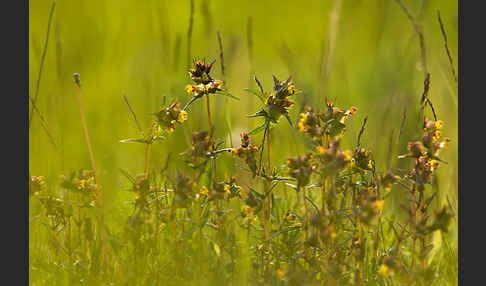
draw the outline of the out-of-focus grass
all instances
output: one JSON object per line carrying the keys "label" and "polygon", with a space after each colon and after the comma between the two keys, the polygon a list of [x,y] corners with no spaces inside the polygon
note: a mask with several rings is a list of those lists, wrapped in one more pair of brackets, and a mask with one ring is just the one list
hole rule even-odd
{"label": "out-of-focus grass", "polygon": [[[310,103],[322,103],[323,96],[336,97],[339,104],[359,106],[359,113],[349,129],[358,130],[364,115],[369,114],[369,127],[363,141],[371,147],[382,146],[383,141],[388,140],[393,127],[395,136],[405,107],[409,113],[401,143],[396,145],[392,157],[404,150],[404,142],[412,136],[406,130],[414,124],[411,114],[417,110],[424,77],[421,69],[418,39],[404,13],[395,1],[344,1],[339,12],[334,46],[328,78],[324,83],[321,79],[321,65],[325,66],[329,45],[329,16],[333,8],[331,1],[305,1],[301,3],[274,1],[195,1],[192,56],[218,57],[216,28],[222,32],[229,89],[241,100],[215,100],[218,121],[224,121],[226,112],[230,113],[231,123],[236,138],[237,130],[255,126],[255,122],[244,117],[257,108],[249,106],[250,96],[242,90],[249,85],[252,68],[268,88],[271,84],[271,72],[283,77],[292,74],[303,92],[295,110],[302,107],[303,97]],[[89,166],[88,154],[83,140],[72,80],[73,72],[81,73],[89,127],[109,206],[121,195],[118,187],[124,182],[116,167],[121,167],[132,173],[140,172],[143,165],[142,146],[117,143],[119,139],[129,137],[137,132],[121,96],[125,92],[143,124],[148,126],[151,113],[160,106],[165,95],[167,99],[178,98],[184,103],[188,98],[183,89],[187,81],[186,64],[186,46],[189,15],[189,1],[83,1],[73,3],[59,0],[55,9],[50,41],[39,93],[39,105],[60,148],[55,152],[36,118],[30,132],[29,168],[33,174],[46,174],[51,180],[62,171]],[[448,136],[453,139],[444,157],[450,163],[441,170],[441,188],[455,198],[457,187],[457,87],[451,75],[435,11],[440,8],[453,58],[457,62],[457,3],[453,1],[427,1],[422,11],[422,0],[406,3],[415,17],[422,15],[429,69],[431,73],[431,97],[440,118],[445,120]],[[33,95],[43,46],[51,1],[29,1],[29,90]],[[167,143],[156,145],[153,164],[159,163],[170,149],[175,153],[183,150],[188,139],[181,129]],[[292,135],[283,127],[277,134],[286,140],[276,141],[275,151],[285,156],[304,147],[302,139],[288,145]],[[252,17],[253,67],[249,65],[246,35],[248,16]],[[192,106],[192,119],[203,116],[203,105]],[[383,170],[388,150],[382,150],[377,155],[379,166]],[[199,120],[189,120],[190,129],[208,128]],[[217,135],[224,136],[228,131],[218,127]],[[203,14],[203,5],[208,5],[209,15]],[[176,51],[177,38],[182,42]]]}
{"label": "out-of-focus grass", "polygon": [[[337,98],[338,105],[359,107],[358,113],[349,123],[349,134],[356,134],[365,116],[369,114],[368,123],[362,142],[374,151],[379,171],[385,171],[387,158],[391,157],[391,165],[395,167],[408,163],[398,162],[397,155],[405,152],[406,142],[417,138],[419,100],[423,89],[424,72],[421,66],[418,38],[406,16],[395,1],[344,1],[336,11],[337,25],[330,25],[330,16],[335,7],[333,1],[196,1],[191,56],[218,58],[217,28],[222,32],[228,87],[239,101],[223,98],[213,99],[215,122],[224,123],[229,117],[233,141],[237,143],[240,132],[256,126],[257,122],[245,116],[258,109],[257,102],[242,89],[252,85],[252,70],[260,78],[266,88],[270,88],[272,72],[281,77],[293,75],[297,86],[303,90],[291,115],[295,119],[304,102],[323,105],[324,97]],[[34,118],[29,137],[29,167],[31,174],[45,174],[48,184],[57,184],[59,174],[91,165],[83,137],[72,76],[74,72],[80,73],[90,133],[104,191],[108,223],[122,216],[123,202],[128,195],[123,189],[127,182],[117,168],[121,168],[132,174],[143,172],[143,146],[136,144],[120,144],[118,140],[138,135],[121,95],[125,93],[145,129],[150,123],[151,115],[165,100],[177,98],[184,103],[189,99],[183,89],[188,80],[186,69],[186,45],[189,20],[189,1],[85,1],[57,1],[44,70],[40,85],[38,107],[48,121],[50,130],[60,147],[55,151],[42,129],[38,118]],[[441,201],[447,197],[456,205],[457,189],[457,86],[452,77],[436,13],[440,9],[453,58],[457,66],[457,1],[436,1],[407,1],[406,5],[423,26],[429,70],[431,74],[431,99],[439,116],[445,123],[445,133],[452,141],[441,157],[449,163],[440,167],[438,178]],[[48,15],[52,1],[29,1],[29,92],[33,96],[46,32]],[[192,105],[187,127],[178,129],[167,141],[154,144],[151,167],[162,165],[168,153],[178,154],[187,148],[190,130],[207,129],[203,103]],[[283,158],[305,151],[304,135],[289,131],[291,127],[283,125],[272,134],[275,139],[272,147],[274,166],[283,163]],[[252,60],[250,65],[247,43],[247,22],[250,15],[252,20]],[[232,160],[228,157],[218,171],[221,177],[230,174]],[[216,135],[229,141],[227,123],[218,125]],[[407,118],[399,143],[397,137],[404,109],[407,108]],[[174,155],[171,166],[183,169],[187,167]],[[354,146],[356,138],[344,137],[345,147]],[[392,149],[387,148],[392,131],[395,142]],[[334,29],[335,39],[330,43],[330,29]],[[218,60],[215,71],[219,77],[221,72]],[[329,75],[324,69],[330,57]],[[394,188],[396,198],[400,197],[400,188]],[[329,55],[331,43],[334,51]]]}

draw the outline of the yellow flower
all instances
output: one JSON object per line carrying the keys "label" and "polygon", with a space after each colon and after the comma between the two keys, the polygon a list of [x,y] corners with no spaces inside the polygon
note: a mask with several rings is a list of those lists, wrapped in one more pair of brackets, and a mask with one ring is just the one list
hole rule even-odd
{"label": "yellow flower", "polygon": [[214,80],[212,83],[212,87],[217,89],[221,89],[222,85],[222,82],[219,80]]}
{"label": "yellow flower", "polygon": [[436,129],[438,130],[442,129],[443,125],[443,121],[441,120],[439,120],[434,123],[436,124],[434,124]]}
{"label": "yellow flower", "polygon": [[79,181],[77,185],[77,187],[79,190],[84,189],[87,181],[83,179]]}
{"label": "yellow flower", "polygon": [[195,87],[192,85],[187,85],[185,89],[188,94],[190,94],[194,92],[195,91]]}
{"label": "yellow flower", "polygon": [[352,107],[350,109],[345,112],[345,114],[346,116],[351,115],[353,115],[357,110],[357,108],[353,107]]}
{"label": "yellow flower", "polygon": [[298,129],[301,131],[305,131],[306,129],[306,128],[305,124],[301,121],[299,121],[298,125]]}
{"label": "yellow flower", "polygon": [[387,185],[385,188],[386,191],[389,192],[391,191],[392,187],[391,185]]}
{"label": "yellow flower", "polygon": [[229,195],[230,193],[231,195],[231,189],[229,185],[225,185],[224,188],[225,193]]}
{"label": "yellow flower", "polygon": [[295,86],[293,85],[289,85],[287,88],[288,93],[290,94],[294,94],[295,90]]}
{"label": "yellow flower", "polygon": [[351,155],[352,155],[351,151],[349,150],[347,150],[344,152],[345,158],[346,161],[350,161],[352,157]]}
{"label": "yellow flower", "polygon": [[368,165],[369,168],[372,169],[373,169],[373,165],[372,160],[369,160]]}
{"label": "yellow flower", "polygon": [[375,210],[380,211],[382,211],[384,206],[384,200],[378,200],[373,203],[373,208],[374,206]]}
{"label": "yellow flower", "polygon": [[237,155],[238,153],[238,149],[237,148],[233,148],[231,152],[233,153],[231,154]]}
{"label": "yellow flower", "polygon": [[208,90],[210,84],[207,85],[207,86],[201,83],[202,84],[200,84],[196,86],[197,92],[195,93],[198,93],[202,91],[203,92],[207,91],[207,88]]}
{"label": "yellow flower", "polygon": [[188,115],[186,111],[182,111],[178,114],[178,118],[177,121],[181,123],[182,123],[186,120],[187,120]]}
{"label": "yellow flower", "polygon": [[201,194],[203,196],[207,196],[209,192],[209,191],[206,186],[203,186],[201,189],[200,195]]}
{"label": "yellow flower", "polygon": [[437,161],[433,160],[431,160],[429,164],[430,164],[430,171],[433,172],[438,168],[439,164]]}
{"label": "yellow flower", "polygon": [[389,276],[390,274],[390,268],[387,266],[383,264],[384,265],[381,265],[379,269],[379,273],[383,276]]}
{"label": "yellow flower", "polygon": [[252,212],[252,208],[251,207],[247,205],[243,205],[241,208],[241,212],[247,215],[248,215]]}
{"label": "yellow flower", "polygon": [[304,131],[308,129],[308,125],[307,127],[306,124],[308,117],[307,113],[300,113],[299,115],[300,119],[298,123],[298,129],[302,131]]}
{"label": "yellow flower", "polygon": [[278,269],[277,271],[277,275],[280,280],[281,278],[281,280],[285,278],[286,271],[283,269]]}
{"label": "yellow flower", "polygon": [[330,234],[331,239],[333,240],[337,237],[337,233],[336,233],[334,225],[329,225],[328,228],[328,230]]}
{"label": "yellow flower", "polygon": [[442,141],[439,143],[439,146],[441,149],[446,147],[449,141],[451,140],[448,139],[446,139]]}
{"label": "yellow flower", "polygon": [[440,138],[441,134],[441,132],[437,130],[437,131],[434,132],[433,139],[436,140]]}
{"label": "yellow flower", "polygon": [[318,152],[320,155],[324,154],[325,150],[324,147],[320,146],[317,146],[316,148]]}

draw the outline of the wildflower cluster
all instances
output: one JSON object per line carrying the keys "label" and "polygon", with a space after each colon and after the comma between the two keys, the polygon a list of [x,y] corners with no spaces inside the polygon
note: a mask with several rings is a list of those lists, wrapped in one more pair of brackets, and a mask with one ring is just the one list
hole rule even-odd
{"label": "wildflower cluster", "polygon": [[266,102],[266,106],[265,110],[268,117],[272,122],[276,123],[282,115],[284,116],[288,116],[289,109],[294,105],[294,101],[290,100],[290,96],[297,94],[299,91],[295,89],[295,84],[291,81],[291,77],[284,81],[278,80],[274,75],[273,77],[274,82],[273,87],[273,91],[268,97]]}
{"label": "wildflower cluster", "polygon": [[157,128],[157,133],[168,132],[173,132],[176,127],[176,123],[182,123],[187,120],[188,115],[186,111],[182,110],[179,103],[177,101],[173,101],[169,106],[160,110],[154,114],[156,118]]}
{"label": "wildflower cluster", "polygon": [[364,148],[356,148],[356,149],[353,154],[353,162],[355,166],[364,170],[373,171],[375,167],[372,153],[368,150]]}
{"label": "wildflower cluster", "polygon": [[189,71],[190,78],[194,81],[195,85],[187,85],[186,88],[187,93],[192,95],[195,98],[199,98],[205,95],[213,94],[219,91],[222,91],[222,80],[213,79],[210,74],[211,69],[214,63],[214,61],[208,65],[204,60],[193,60],[193,67]]}
{"label": "wildflower cluster", "polygon": [[317,158],[321,163],[321,167],[323,174],[327,174],[330,175],[335,174],[345,168],[351,161],[351,153],[349,150],[343,151],[339,148],[339,140],[333,140],[329,145],[329,149],[322,146],[317,146]]}
{"label": "wildflower cluster", "polygon": [[37,195],[46,191],[46,185],[44,176],[31,176],[30,179],[29,190],[29,194],[32,195]]}
{"label": "wildflower cluster", "polygon": [[291,81],[291,77],[284,81],[279,80],[273,75],[273,80],[274,82],[272,92],[265,92],[259,80],[255,76],[255,80],[261,90],[258,91],[250,89],[245,89],[249,92],[257,96],[262,102],[264,106],[260,111],[247,117],[264,117],[265,121],[264,124],[249,132],[250,136],[266,130],[267,132],[271,126],[278,123],[279,119],[283,116],[287,119],[290,125],[293,125],[289,115],[290,108],[294,105],[294,101],[290,100],[290,96],[300,93],[295,87],[294,83]]}
{"label": "wildflower cluster", "polygon": [[346,119],[357,111],[357,108],[353,107],[347,110],[342,109],[334,106],[334,102],[326,99],[325,108],[323,112],[319,113],[314,112],[311,107],[306,107],[306,112],[299,115],[298,129],[305,132],[313,139],[318,141],[324,137],[322,136],[328,136],[332,138],[342,134],[346,126],[344,123]]}
{"label": "wildflower cluster", "polygon": [[242,205],[240,209],[240,213],[243,219],[242,222],[242,224],[247,226],[252,223],[254,223],[256,222],[258,217],[256,216],[254,208],[248,205],[244,204],[245,205]]}
{"label": "wildflower cluster", "polygon": [[359,205],[355,210],[360,221],[368,225],[376,223],[376,219],[378,218],[382,211],[384,207],[385,202],[383,199],[379,199],[378,194],[374,192],[374,188],[368,188],[364,191],[359,193],[358,201]]}
{"label": "wildflower cluster", "polygon": [[289,170],[289,175],[297,180],[298,184],[298,188],[299,190],[310,182],[310,178],[312,174],[312,172],[316,169],[317,165],[312,161],[313,157],[311,153],[308,154],[291,158],[288,158],[287,163]]}
{"label": "wildflower cluster", "polygon": [[[187,174],[169,167],[170,157],[160,169],[152,169],[149,163],[151,143],[158,138],[173,132],[177,124],[187,120],[186,106],[198,98],[221,91],[222,82],[211,77],[212,64],[195,59],[189,73],[194,85],[187,85],[186,90],[192,97],[183,109],[176,100],[157,112],[147,137],[121,141],[145,143],[145,171],[133,177],[120,169],[130,183],[126,190],[131,191],[133,211],[122,228],[106,228],[110,250],[108,265],[117,265],[119,273],[129,273],[133,266],[133,277],[127,277],[126,285],[162,283],[164,277],[175,277],[174,284],[199,284],[192,270],[194,264],[201,268],[201,273],[216,273],[215,284],[231,284],[236,266],[244,263],[238,260],[238,253],[251,253],[249,275],[245,281],[252,285],[306,285],[327,283],[331,285],[387,285],[391,276],[401,285],[410,285],[431,270],[428,257],[432,242],[431,235],[434,231],[446,232],[453,215],[448,207],[442,207],[432,214],[429,207],[437,193],[426,188],[441,161],[437,156],[450,140],[441,138],[442,121],[424,121],[422,140],[408,143],[408,153],[399,157],[414,159],[413,168],[405,175],[398,176],[390,169],[379,175],[373,153],[359,143],[365,124],[360,132],[356,148],[352,151],[344,148],[345,122],[357,109],[341,109],[326,99],[324,108],[320,113],[308,105],[298,117],[297,128],[310,138],[311,147],[299,156],[291,156],[286,160],[271,157],[271,138],[278,138],[271,130],[284,115],[292,126],[289,112],[294,103],[290,97],[298,93],[290,76],[285,82],[273,77],[273,88],[267,94],[256,78],[260,91],[249,91],[260,98],[264,107],[251,117],[263,116],[266,122],[249,133],[242,133],[240,147],[218,149],[223,142],[215,144],[208,98],[208,119],[211,131],[193,131],[187,151],[180,154],[190,168]],[[103,223],[95,224],[96,211],[93,207],[99,190],[94,171],[82,170],[61,177],[61,192],[47,191],[44,176],[30,177],[30,193],[32,198],[38,198],[52,229],[51,236],[54,245],[61,245],[75,265],[87,265],[85,273],[98,266]],[[408,190],[408,198],[398,203],[407,211],[406,223],[389,220],[385,208],[391,187],[395,184]],[[224,151],[244,161],[253,176],[241,178],[216,160]],[[264,131],[262,144],[254,145],[250,136]],[[140,273],[155,271],[146,281],[138,281]],[[117,274],[107,267],[106,276]],[[298,192],[288,192],[288,186]],[[218,179],[224,171],[224,180]]]}
{"label": "wildflower cluster", "polygon": [[236,197],[236,198],[240,198],[241,192],[241,187],[236,184],[236,179],[235,177],[231,177],[229,181],[224,181],[216,183],[214,189],[209,190],[208,195],[208,199],[209,201],[226,199],[229,200]]}
{"label": "wildflower cluster", "polygon": [[399,156],[399,158],[414,158],[414,168],[409,175],[419,186],[430,182],[431,177],[434,172],[438,168],[440,160],[438,156],[441,150],[447,146],[449,139],[441,139],[441,130],[443,126],[443,122],[441,120],[435,121],[431,121],[427,119],[424,119],[423,132],[422,141],[409,142],[407,148],[409,152],[407,154]]}
{"label": "wildflower cluster", "polygon": [[211,139],[207,131],[193,131],[191,138],[191,146],[189,150],[184,153],[187,157],[186,161],[188,165],[194,168],[197,168],[207,161],[211,148],[212,144]]}
{"label": "wildflower cluster", "polygon": [[333,137],[340,135],[344,131],[345,125],[344,123],[347,118],[352,115],[358,110],[354,106],[347,110],[342,109],[334,106],[334,102],[326,99],[326,106],[324,112],[320,115],[321,119],[324,124],[325,132],[328,136]]}
{"label": "wildflower cluster", "polygon": [[51,224],[52,229],[57,229],[57,227],[62,226],[66,224],[66,204],[64,200],[52,194],[44,194],[39,196],[39,200],[44,208],[46,217],[50,218],[52,223]]}
{"label": "wildflower cluster", "polygon": [[77,172],[72,172],[69,176],[61,175],[61,187],[68,189],[72,191],[77,192],[88,194],[93,194],[97,191],[99,186],[96,184],[94,170],[86,170],[82,169]]}
{"label": "wildflower cluster", "polygon": [[311,106],[306,106],[306,113],[299,113],[299,119],[297,127],[301,131],[303,131],[314,140],[317,141],[321,141],[325,130],[321,126],[321,122],[319,114],[316,114]]}
{"label": "wildflower cluster", "polygon": [[251,144],[251,140],[250,136],[246,133],[240,134],[241,139],[241,143],[240,147],[232,149],[232,154],[244,160],[247,165],[250,169],[254,178],[257,173],[258,168],[257,163],[257,156],[259,148],[258,146]]}
{"label": "wildflower cluster", "polygon": [[241,196],[241,188],[240,186],[236,184],[236,179],[233,175],[229,180],[224,182],[224,187],[225,195],[228,200],[234,198],[240,198]]}

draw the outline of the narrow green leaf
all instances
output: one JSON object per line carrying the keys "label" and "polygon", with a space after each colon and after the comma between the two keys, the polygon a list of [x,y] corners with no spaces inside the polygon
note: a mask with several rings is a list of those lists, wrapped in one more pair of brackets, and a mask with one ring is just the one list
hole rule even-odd
{"label": "narrow green leaf", "polygon": [[263,131],[264,131],[267,126],[267,122],[264,123],[264,124],[254,129],[248,133],[248,135],[252,136],[257,134]]}
{"label": "narrow green leaf", "polygon": [[264,94],[259,91],[249,88],[245,88],[244,90],[258,97],[263,104],[265,101]]}
{"label": "narrow green leaf", "polygon": [[265,116],[265,118],[267,114],[264,110],[260,110],[260,111],[254,114],[246,116],[249,117],[247,118],[256,117]]}
{"label": "narrow green leaf", "polygon": [[291,127],[293,127],[293,124],[291,119],[289,115],[288,114],[284,114],[284,115],[288,121]]}
{"label": "narrow green leaf", "polygon": [[233,99],[239,100],[241,99],[229,93],[226,93],[218,92],[214,94],[219,95],[221,95],[229,97]]}
{"label": "narrow green leaf", "polygon": [[135,183],[135,179],[127,172],[121,168],[118,168],[121,173],[133,184]]}
{"label": "narrow green leaf", "polygon": [[200,186],[205,186],[209,188],[210,188],[212,176],[212,170],[210,162],[208,161],[205,166],[203,174],[201,176],[200,182]]}

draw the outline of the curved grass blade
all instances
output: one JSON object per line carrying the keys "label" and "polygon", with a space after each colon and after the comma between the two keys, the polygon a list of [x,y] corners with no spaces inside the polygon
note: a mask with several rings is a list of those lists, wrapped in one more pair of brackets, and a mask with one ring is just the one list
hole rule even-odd
{"label": "curved grass blade", "polygon": [[263,92],[260,92],[256,90],[249,88],[245,88],[244,90],[251,94],[252,94],[258,97],[263,104],[265,102],[265,98],[264,97]]}
{"label": "curved grass blade", "polygon": [[265,121],[265,123],[249,132],[248,135],[253,136],[251,135],[255,135],[263,131],[267,128],[268,124],[268,121]]}

